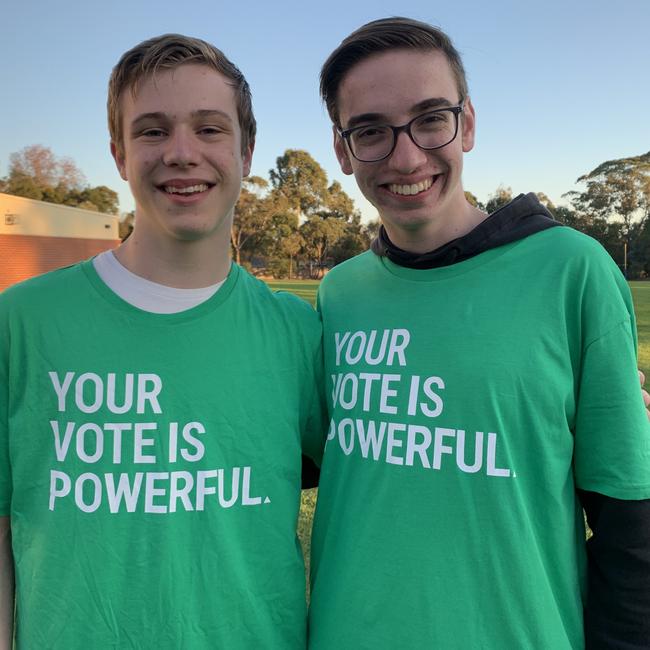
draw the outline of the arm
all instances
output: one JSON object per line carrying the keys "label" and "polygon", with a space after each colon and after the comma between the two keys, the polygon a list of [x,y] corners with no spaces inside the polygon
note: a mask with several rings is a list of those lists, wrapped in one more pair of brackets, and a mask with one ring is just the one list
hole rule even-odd
{"label": "arm", "polygon": [[643,650],[650,647],[650,499],[634,501],[617,499],[593,492],[579,490],[578,494],[587,515],[587,521],[594,534],[587,542],[588,572],[588,592],[585,610],[585,632],[586,650]]}
{"label": "arm", "polygon": [[14,599],[14,567],[11,546],[11,536],[10,519],[6,516],[0,516],[0,650],[11,650],[13,643]]}

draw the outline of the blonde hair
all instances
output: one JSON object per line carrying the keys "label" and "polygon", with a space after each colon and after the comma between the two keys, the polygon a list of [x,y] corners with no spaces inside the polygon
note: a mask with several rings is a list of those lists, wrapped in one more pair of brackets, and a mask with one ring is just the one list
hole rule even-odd
{"label": "blonde hair", "polygon": [[160,70],[169,70],[188,63],[207,65],[226,77],[234,88],[237,113],[241,132],[242,153],[255,141],[256,123],[252,107],[252,101],[250,88],[243,74],[219,49],[203,40],[178,34],[166,34],[143,41],[125,53],[113,69],[109,81],[107,106],[109,131],[112,141],[119,152],[123,153],[124,139],[120,101],[122,93],[129,88],[135,95],[139,82],[156,74]]}

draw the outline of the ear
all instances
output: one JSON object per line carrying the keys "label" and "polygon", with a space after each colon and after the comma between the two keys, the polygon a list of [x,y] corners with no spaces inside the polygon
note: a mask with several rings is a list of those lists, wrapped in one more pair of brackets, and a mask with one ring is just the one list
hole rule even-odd
{"label": "ear", "polygon": [[347,145],[342,137],[338,133],[336,126],[333,126],[333,141],[335,153],[340,166],[343,173],[347,175],[353,175],[353,170],[351,162],[350,155]]}
{"label": "ear", "polygon": [[110,147],[111,154],[115,161],[120,176],[123,180],[128,181],[126,172],[125,157],[123,153],[120,153],[115,143],[111,140]]}
{"label": "ear", "polygon": [[463,152],[468,152],[472,150],[474,146],[475,134],[475,128],[476,120],[474,108],[470,98],[467,97],[464,104],[464,110],[460,117],[461,119],[461,126],[462,148]]}
{"label": "ear", "polygon": [[253,139],[247,146],[242,155],[242,178],[249,176],[251,170],[253,153],[255,145],[255,141]]}

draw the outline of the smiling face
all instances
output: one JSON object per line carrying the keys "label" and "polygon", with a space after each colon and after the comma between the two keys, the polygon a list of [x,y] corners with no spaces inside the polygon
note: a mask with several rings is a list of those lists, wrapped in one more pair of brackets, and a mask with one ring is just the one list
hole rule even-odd
{"label": "smiling face", "polygon": [[453,141],[440,149],[425,151],[416,146],[406,132],[399,133],[394,152],[386,159],[376,162],[360,162],[354,158],[341,138],[335,134],[335,150],[343,172],[354,175],[363,194],[377,209],[390,238],[398,246],[416,252],[431,250],[470,230],[478,216],[465,199],[461,180],[463,153],[470,150],[474,142],[474,111],[469,98],[460,97],[456,82],[446,57],[440,51],[390,50],[370,57],[355,65],[343,78],[337,94],[337,106],[342,129],[369,124],[403,125],[422,113],[447,106],[456,106],[465,98],[464,110],[460,118],[458,133]]}
{"label": "smiling face", "polygon": [[128,181],[136,204],[136,229],[140,238],[188,241],[209,239],[222,240],[229,233],[234,207],[240,192],[242,178],[249,174],[252,155],[252,144],[242,152],[240,131],[233,89],[224,76],[208,66],[197,64],[184,64],[173,69],[161,71],[139,83],[135,95],[128,88],[120,98],[124,137],[121,149],[111,142],[111,150],[122,178]]}

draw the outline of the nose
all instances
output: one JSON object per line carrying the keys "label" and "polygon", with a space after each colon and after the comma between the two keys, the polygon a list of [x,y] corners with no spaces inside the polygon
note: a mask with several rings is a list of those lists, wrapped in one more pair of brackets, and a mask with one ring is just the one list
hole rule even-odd
{"label": "nose", "polygon": [[417,146],[413,141],[407,132],[403,131],[397,135],[397,137],[394,150],[388,160],[388,164],[391,169],[401,173],[411,173],[427,162],[427,157],[426,152]]}
{"label": "nose", "polygon": [[196,166],[199,162],[199,150],[194,133],[186,129],[178,128],[173,131],[167,139],[166,146],[163,155],[163,163],[168,166],[189,167]]}

